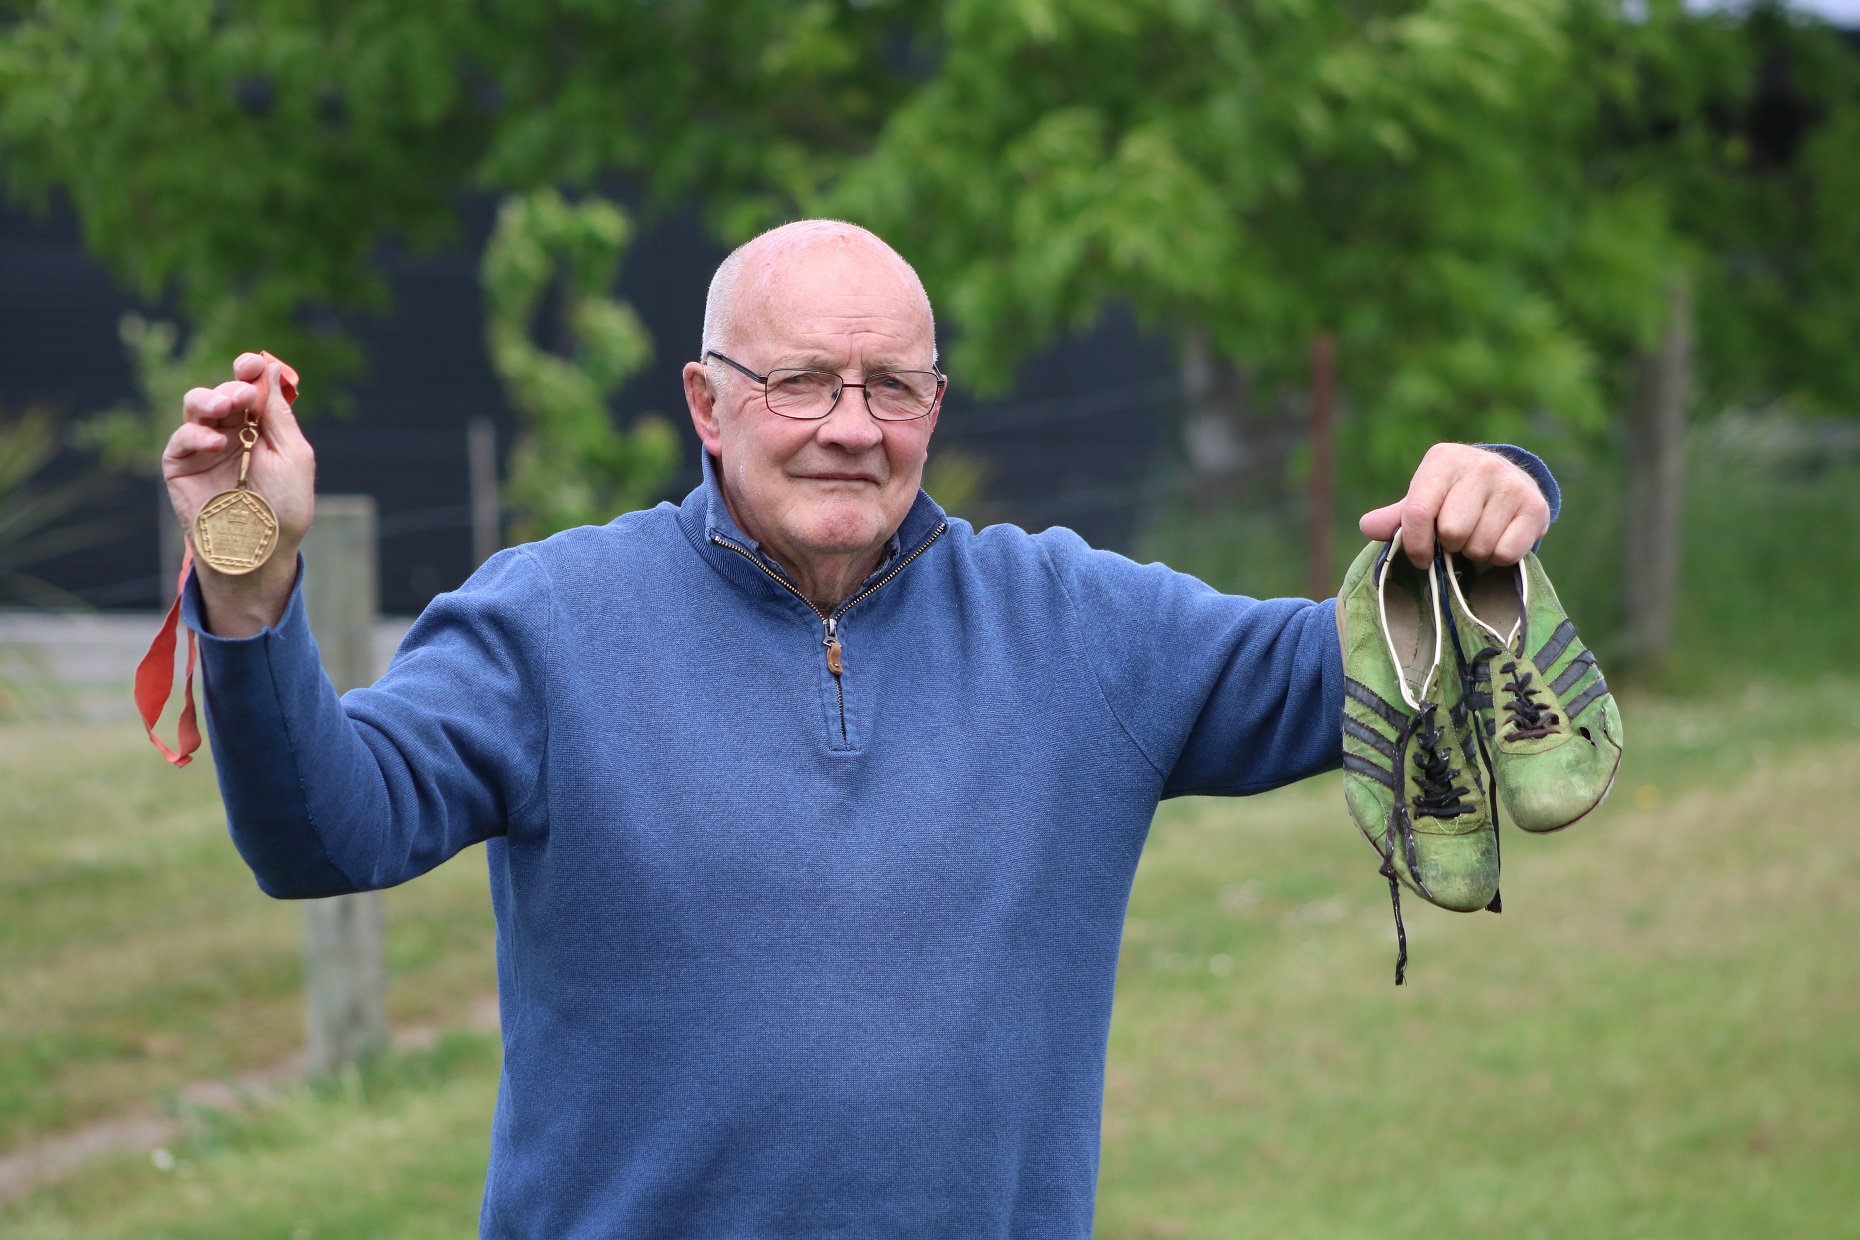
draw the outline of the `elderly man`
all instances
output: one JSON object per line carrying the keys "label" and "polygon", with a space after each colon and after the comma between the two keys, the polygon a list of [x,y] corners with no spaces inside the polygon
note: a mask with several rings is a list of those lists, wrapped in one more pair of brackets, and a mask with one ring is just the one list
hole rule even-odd
{"label": "elderly man", "polygon": [[[704,482],[684,500],[503,552],[422,615],[379,684],[338,699],[320,673],[298,589],[297,544],[311,521],[313,460],[265,360],[241,356],[232,382],[191,392],[164,463],[175,507],[185,521],[237,471],[230,431],[250,409],[263,413],[254,480],[280,513],[280,555],[244,579],[199,568],[186,594],[187,621],[202,634],[210,731],[233,837],[266,892],[313,897],[400,884],[483,840],[491,872],[505,1056],[482,1218],[485,1237],[1072,1237],[1091,1233],[1104,1058],[1121,924],[1139,852],[1160,797],[1259,792],[1338,765],[1342,676],[1333,603],[1227,597],[1186,576],[1091,549],[1066,530],[976,529],[943,513],[918,487],[942,398],[930,305],[912,268],[864,229],[813,220],[770,232],[729,256],[711,285],[701,358],[684,369],[686,400],[704,451]],[[1498,452],[1451,444],[1430,451],[1405,501],[1364,517],[1365,533],[1503,563],[1519,559],[1553,515],[1538,481]]]}

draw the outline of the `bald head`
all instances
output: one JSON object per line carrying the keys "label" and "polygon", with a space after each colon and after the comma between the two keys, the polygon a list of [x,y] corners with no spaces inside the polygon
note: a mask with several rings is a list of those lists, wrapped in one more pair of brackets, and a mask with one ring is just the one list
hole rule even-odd
{"label": "bald head", "polygon": [[[688,409],[728,508],[742,530],[787,570],[807,599],[823,610],[841,602],[872,570],[915,503],[945,384],[936,377],[937,397],[917,416],[896,418],[898,395],[914,381],[901,372],[929,371],[935,364],[934,321],[923,285],[909,265],[883,241],[863,228],[837,221],[809,220],[774,229],[738,249],[721,265],[709,289],[701,359],[687,363],[683,375]],[[802,413],[786,399],[795,391],[826,393],[820,373],[840,376],[841,385],[833,398]],[[770,404],[771,384],[782,393],[785,412]],[[872,403],[875,380],[880,411]]]}
{"label": "bald head", "polygon": [[812,262],[834,263],[857,256],[907,285],[913,302],[918,305],[934,352],[934,319],[928,296],[915,270],[883,240],[865,228],[838,220],[811,219],[788,223],[764,233],[736,248],[718,267],[709,286],[705,310],[700,358],[712,349],[726,353],[739,346],[742,319],[779,295],[795,267]]}

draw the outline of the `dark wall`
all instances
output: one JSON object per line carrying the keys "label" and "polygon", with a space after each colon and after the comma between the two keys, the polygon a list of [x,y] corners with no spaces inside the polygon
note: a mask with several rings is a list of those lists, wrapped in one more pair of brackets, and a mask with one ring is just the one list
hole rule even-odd
{"label": "dark wall", "polygon": [[[490,415],[498,426],[500,454],[511,443],[512,419],[484,353],[476,259],[492,220],[488,202],[469,206],[465,241],[458,249],[426,258],[385,252],[381,260],[394,296],[391,315],[355,327],[367,350],[370,370],[351,386],[353,413],[318,419],[306,428],[318,450],[320,490],[376,495],[381,517],[382,604],[389,613],[415,613],[436,592],[456,586],[471,571],[465,424],[476,415]],[[1142,481],[1162,445],[1172,409],[1169,354],[1164,343],[1141,336],[1126,318],[1114,314],[1091,335],[1068,342],[1029,363],[1014,394],[980,405],[966,398],[959,373],[936,440],[939,448],[954,445],[985,459],[988,467],[987,514],[1035,529],[1067,524],[1097,544],[1121,549],[1131,538]],[[118,317],[135,306],[85,253],[69,216],[40,219],[0,208],[0,408],[47,405],[68,418],[103,409],[134,395],[133,376],[117,334]],[[652,362],[616,399],[621,421],[654,409],[686,428],[686,467],[669,497],[680,495],[696,480],[697,446],[686,425],[679,370],[696,350],[708,277],[723,253],[689,212],[658,221],[636,240],[623,267],[618,290],[636,309],[657,343]],[[153,480],[123,479],[104,504],[120,516],[123,533],[110,543],[43,564],[34,571],[98,607],[151,608],[161,597],[155,522],[159,494]],[[68,451],[51,470],[55,478],[95,467],[87,457]]]}

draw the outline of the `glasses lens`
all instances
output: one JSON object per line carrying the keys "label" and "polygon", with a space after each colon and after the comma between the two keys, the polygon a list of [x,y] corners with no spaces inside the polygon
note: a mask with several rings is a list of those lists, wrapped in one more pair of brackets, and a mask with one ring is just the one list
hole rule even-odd
{"label": "glasses lens", "polygon": [[868,376],[866,391],[869,405],[875,417],[890,420],[906,420],[926,416],[934,405],[940,377],[932,371],[897,371]]}
{"label": "glasses lens", "polygon": [[770,372],[767,385],[767,404],[772,411],[783,416],[806,419],[823,418],[831,409],[840,389],[841,381],[837,375],[813,370],[778,370]]}

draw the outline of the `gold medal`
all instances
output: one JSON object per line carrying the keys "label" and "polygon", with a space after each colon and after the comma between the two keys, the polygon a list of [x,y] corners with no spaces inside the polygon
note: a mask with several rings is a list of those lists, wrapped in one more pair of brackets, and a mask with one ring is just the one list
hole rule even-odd
{"label": "gold medal", "polygon": [[235,488],[215,494],[199,511],[192,525],[194,548],[199,559],[225,575],[244,575],[259,569],[268,559],[276,546],[279,526],[274,510],[263,497],[250,488],[247,477],[252,451],[259,434],[249,415],[239,433],[242,450],[239,479]]}

